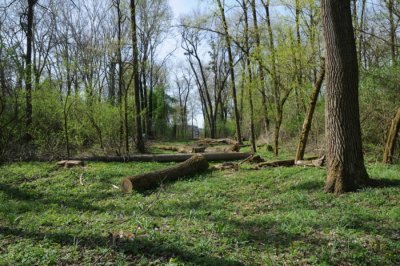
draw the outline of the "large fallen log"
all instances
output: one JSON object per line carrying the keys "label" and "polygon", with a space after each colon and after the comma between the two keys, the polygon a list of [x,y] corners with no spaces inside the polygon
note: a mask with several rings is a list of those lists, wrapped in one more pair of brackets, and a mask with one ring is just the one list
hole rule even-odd
{"label": "large fallen log", "polygon": [[319,167],[323,166],[325,163],[325,156],[322,156],[321,158],[313,160],[297,160],[295,163],[295,165],[300,166],[304,166]]}
{"label": "large fallen log", "polygon": [[184,177],[199,173],[208,169],[209,165],[205,157],[197,153],[187,160],[183,162],[172,167],[157,171],[141,174],[134,176],[125,178],[122,182],[122,189],[125,193],[129,193],[134,189],[140,191],[156,187],[165,181],[172,181]]}
{"label": "large fallen log", "polygon": [[203,138],[205,139],[199,139],[197,142],[198,145],[208,146],[221,145],[233,145],[237,143],[237,141],[230,139],[227,138],[219,139]]}
{"label": "large fallen log", "polygon": [[[132,155],[128,157],[108,156],[100,156],[77,158],[72,158],[72,160],[92,161],[99,162],[182,162],[188,159],[194,155],[190,153],[184,154],[142,154]],[[205,157],[209,161],[225,161],[244,160],[252,154],[247,153],[233,153],[217,152],[215,153],[198,153]]]}
{"label": "large fallen log", "polygon": [[82,160],[64,160],[57,162],[57,165],[60,166],[67,168],[77,167],[80,166],[84,166],[84,161]]}
{"label": "large fallen log", "polygon": [[[258,164],[257,163],[257,168],[270,167],[287,167],[294,166],[295,164],[295,160],[291,159],[293,160],[285,160],[269,162],[262,162]],[[312,158],[307,158],[307,160],[314,160],[319,158],[317,157],[310,157]]]}

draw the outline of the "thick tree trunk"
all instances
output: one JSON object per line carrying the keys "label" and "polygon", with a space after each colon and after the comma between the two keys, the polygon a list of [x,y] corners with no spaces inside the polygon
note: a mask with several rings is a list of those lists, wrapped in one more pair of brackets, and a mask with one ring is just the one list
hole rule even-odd
{"label": "thick tree trunk", "polygon": [[354,35],[352,23],[350,1],[336,0],[321,0],[321,13],[324,29],[324,35],[326,46],[326,69],[327,73],[326,82],[326,127],[327,161],[327,179],[325,189],[326,192],[332,192],[336,194],[352,191],[369,184],[369,178],[364,163],[362,149],[359,113],[358,88],[358,67]]}
{"label": "thick tree trunk", "polygon": [[189,159],[175,166],[165,169],[157,171],[141,174],[134,176],[126,178],[122,181],[122,190],[126,193],[132,192],[132,189],[136,190],[141,191],[159,186],[162,182],[173,181],[183,177],[191,176],[191,175],[202,172],[208,169],[209,165],[205,157],[197,154],[193,156]]}
{"label": "thick tree trunk", "polygon": [[297,150],[295,159],[296,161],[301,160],[303,160],[304,155],[306,147],[308,137],[310,129],[311,129],[312,121],[317,101],[322,85],[325,74],[325,63],[323,60],[323,66],[322,64],[320,75],[317,81],[314,86],[314,89],[310,98],[310,103],[306,116],[305,116],[303,125]]}
{"label": "thick tree trunk", "polygon": [[136,131],[136,148],[138,152],[143,153],[145,152],[145,147],[142,134],[141,106],[140,97],[140,84],[139,69],[138,48],[137,36],[136,13],[136,0],[130,0],[131,16],[131,30],[132,38],[133,60],[133,69],[134,87],[135,107],[136,115],[135,113]]}
{"label": "thick tree trunk", "polygon": [[400,107],[392,121],[391,126],[388,133],[387,141],[385,146],[383,163],[387,164],[391,164],[393,161],[393,157],[395,149],[396,143],[400,128]]}

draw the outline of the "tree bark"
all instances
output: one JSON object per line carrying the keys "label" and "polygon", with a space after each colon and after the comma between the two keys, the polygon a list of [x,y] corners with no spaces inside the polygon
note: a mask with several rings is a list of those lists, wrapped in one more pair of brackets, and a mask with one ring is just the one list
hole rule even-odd
{"label": "tree bark", "polygon": [[123,192],[128,193],[133,189],[141,191],[159,186],[162,183],[166,181],[172,181],[198,173],[202,172],[208,169],[209,165],[205,157],[201,155],[194,155],[189,159],[175,166],[165,169],[157,171],[141,174],[134,176],[126,178],[122,181],[122,188]]}
{"label": "tree bark", "polygon": [[132,38],[133,60],[133,69],[134,87],[135,107],[136,115],[135,113],[136,131],[136,148],[138,152],[143,153],[145,152],[145,147],[142,134],[141,108],[140,97],[140,84],[139,69],[138,48],[137,36],[136,13],[136,0],[130,0],[131,16],[131,32]]}
{"label": "tree bark", "polygon": [[311,128],[312,122],[313,117],[317,101],[322,85],[325,74],[325,61],[323,61],[319,78],[318,79],[314,86],[314,89],[310,98],[310,103],[306,116],[305,116],[303,125],[297,150],[295,159],[296,161],[301,160],[303,160],[304,155],[307,143],[309,132]]}
{"label": "tree bark", "polygon": [[362,149],[360,121],[359,114],[358,87],[358,68],[355,41],[352,23],[350,0],[321,0],[321,13],[324,30],[324,37],[326,45],[326,69],[327,73],[326,82],[326,131],[327,153],[327,177],[325,191],[339,194],[355,190],[371,183],[364,164]]}
{"label": "tree bark", "polygon": [[387,164],[391,164],[393,162],[393,158],[396,144],[400,128],[400,109],[399,107],[396,114],[391,123],[391,126],[388,133],[387,141],[385,147],[384,154],[383,163]]}

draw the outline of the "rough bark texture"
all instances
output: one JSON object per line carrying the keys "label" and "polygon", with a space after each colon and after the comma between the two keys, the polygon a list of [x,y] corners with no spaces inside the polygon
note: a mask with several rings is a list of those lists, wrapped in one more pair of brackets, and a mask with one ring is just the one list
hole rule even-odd
{"label": "rough bark texture", "polygon": [[[188,159],[194,155],[191,152],[186,154],[142,154],[132,155],[128,157],[104,156],[90,157],[71,158],[71,160],[93,161],[102,162],[182,162]],[[252,154],[247,153],[231,152],[233,153],[217,152],[215,153],[202,153],[201,155],[209,161],[225,161],[244,160]]]}
{"label": "rough bark texture", "polygon": [[322,85],[325,74],[325,68],[324,66],[325,62],[323,62],[323,67],[322,65],[320,75],[314,86],[314,89],[310,98],[310,104],[303,122],[302,131],[300,137],[299,144],[297,150],[295,159],[296,161],[301,160],[303,160],[306,147],[309,133],[311,128],[312,122],[313,117],[317,101]]}
{"label": "rough bark texture", "polygon": [[400,128],[400,107],[392,121],[391,126],[388,133],[387,141],[385,146],[384,157],[383,162],[386,164],[391,164],[393,161],[393,157],[395,149],[396,143]]}
{"label": "rough bark texture", "polygon": [[321,13],[324,30],[324,35],[326,46],[326,69],[327,73],[326,82],[326,121],[327,167],[327,178],[325,191],[337,194],[355,190],[368,184],[369,178],[365,168],[362,150],[358,95],[358,67],[354,35],[351,16],[350,1],[336,0],[321,0]]}
{"label": "rough bark texture", "polygon": [[194,155],[189,159],[175,166],[165,169],[161,170],[138,175],[126,178],[122,182],[122,190],[126,193],[132,192],[132,189],[136,190],[141,191],[159,186],[162,183],[166,181],[172,181],[198,173],[202,172],[208,169],[209,165],[205,157],[201,155]]}

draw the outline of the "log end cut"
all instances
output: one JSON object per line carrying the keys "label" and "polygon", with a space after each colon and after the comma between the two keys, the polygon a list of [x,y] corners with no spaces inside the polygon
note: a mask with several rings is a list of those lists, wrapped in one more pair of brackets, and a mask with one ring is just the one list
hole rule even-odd
{"label": "log end cut", "polygon": [[132,192],[133,187],[132,184],[132,183],[129,178],[125,178],[122,182],[121,186],[122,190],[124,193],[128,193]]}

